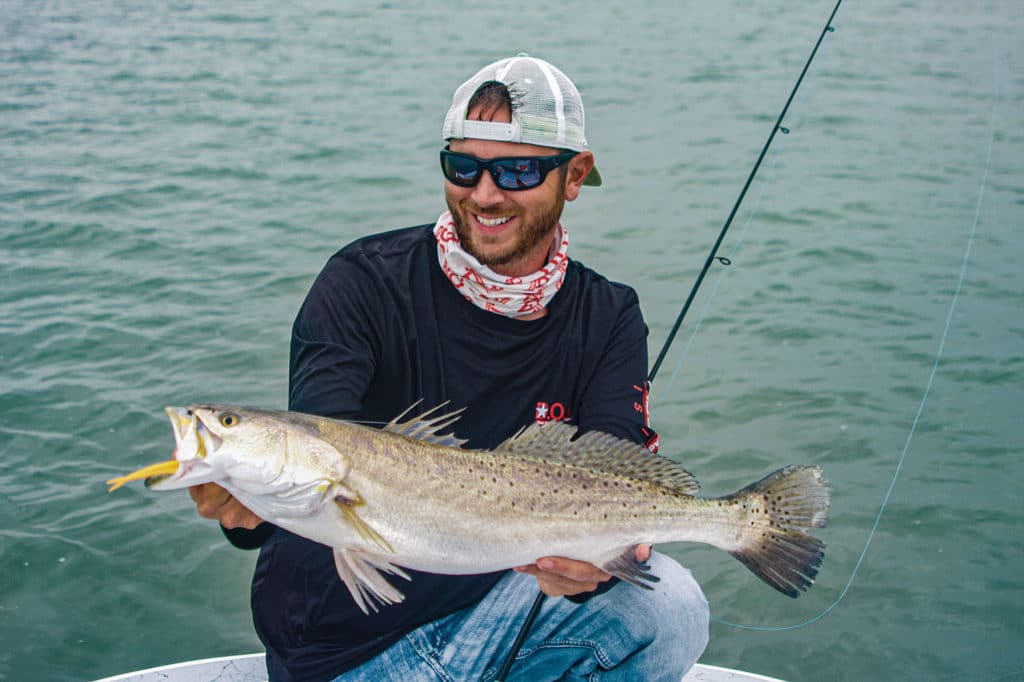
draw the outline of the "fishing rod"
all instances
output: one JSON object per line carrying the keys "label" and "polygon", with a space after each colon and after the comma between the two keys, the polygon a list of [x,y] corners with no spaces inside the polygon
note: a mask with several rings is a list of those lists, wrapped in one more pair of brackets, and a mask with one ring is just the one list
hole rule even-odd
{"label": "fishing rod", "polygon": [[[797,92],[826,35],[835,30],[832,23],[843,1],[837,1],[784,105],[777,118],[766,141],[716,239],[692,287],[648,376],[648,382],[652,382],[665,358],[699,289],[712,265],[716,260],[726,267],[732,263],[728,258],[717,256],[718,251],[749,189],[778,131],[788,135],[789,129],[781,125]],[[535,599],[512,646],[497,675],[496,682],[504,682],[539,612],[546,595],[541,591]]]}

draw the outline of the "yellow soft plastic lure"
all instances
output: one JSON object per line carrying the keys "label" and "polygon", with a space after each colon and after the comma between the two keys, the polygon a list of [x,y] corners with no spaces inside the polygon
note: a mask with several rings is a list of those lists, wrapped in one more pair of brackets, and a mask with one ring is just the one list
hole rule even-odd
{"label": "yellow soft plastic lure", "polygon": [[106,483],[111,486],[107,492],[112,492],[123,486],[125,483],[160,475],[171,475],[177,473],[179,466],[179,462],[175,459],[148,466],[126,475],[109,480]]}

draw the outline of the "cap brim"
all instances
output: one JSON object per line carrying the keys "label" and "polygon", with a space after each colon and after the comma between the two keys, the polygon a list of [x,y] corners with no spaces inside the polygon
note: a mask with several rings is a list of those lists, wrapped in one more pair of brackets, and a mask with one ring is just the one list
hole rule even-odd
{"label": "cap brim", "polygon": [[585,179],[582,185],[593,186],[600,186],[602,183],[602,178],[596,166],[596,164],[591,170],[588,175]]}

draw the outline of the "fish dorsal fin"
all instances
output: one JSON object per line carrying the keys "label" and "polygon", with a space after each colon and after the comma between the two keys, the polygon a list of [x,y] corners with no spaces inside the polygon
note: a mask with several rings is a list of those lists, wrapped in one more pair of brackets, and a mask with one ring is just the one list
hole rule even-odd
{"label": "fish dorsal fin", "polygon": [[587,432],[574,440],[577,429],[561,422],[549,422],[544,424],[533,423],[497,447],[496,452],[507,455],[558,462],[598,472],[624,476],[650,482],[681,494],[695,495],[700,487],[693,475],[671,460],[653,453],[643,446],[600,431]]}
{"label": "fish dorsal fin", "polygon": [[457,422],[465,408],[441,414],[436,414],[449,403],[447,401],[408,419],[401,421],[420,404],[422,400],[412,405],[385,426],[383,430],[438,445],[453,447],[461,447],[467,440],[455,437],[453,433],[443,434],[439,433]]}

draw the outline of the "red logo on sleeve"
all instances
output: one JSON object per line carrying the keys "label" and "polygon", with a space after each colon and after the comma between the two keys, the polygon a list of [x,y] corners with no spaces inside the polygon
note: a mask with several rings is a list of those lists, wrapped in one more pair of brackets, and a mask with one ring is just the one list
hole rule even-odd
{"label": "red logo on sleeve", "polygon": [[649,399],[650,387],[650,382],[646,381],[641,385],[634,385],[634,389],[640,393],[638,401],[634,402],[634,410],[642,414],[644,425],[641,430],[645,438],[645,446],[652,452],[656,453],[660,445],[660,436],[651,428],[650,421]]}

